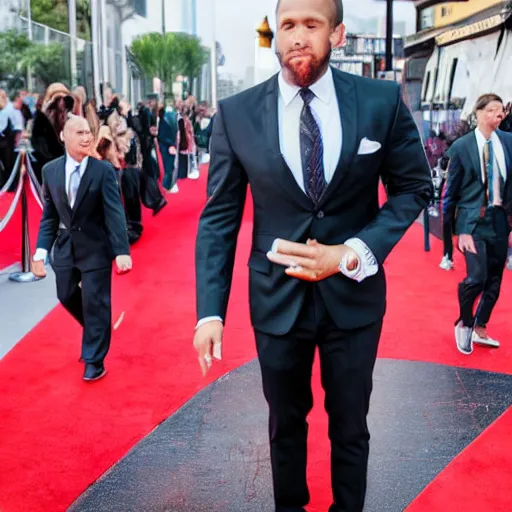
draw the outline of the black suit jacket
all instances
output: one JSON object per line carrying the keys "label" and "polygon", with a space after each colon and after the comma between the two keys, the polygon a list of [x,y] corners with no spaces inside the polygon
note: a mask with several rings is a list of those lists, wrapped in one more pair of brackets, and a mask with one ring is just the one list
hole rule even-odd
{"label": "black suit jacket", "polygon": [[[444,201],[455,208],[455,234],[473,234],[481,217],[481,209],[485,206],[486,192],[482,177],[480,158],[475,132],[472,131],[454,142],[449,151],[450,161],[448,171],[448,180],[445,192]],[[512,229],[512,134],[497,130],[497,134],[503,146],[506,161],[507,177],[504,188],[503,199],[503,205],[507,214],[510,229]]]}
{"label": "black suit jacket", "polygon": [[115,172],[112,166],[108,163],[89,157],[86,169],[82,177],[73,209],[70,206],[65,187],[65,156],[47,164],[43,169],[43,186],[45,202],[38,236],[37,247],[50,251],[54,245],[53,263],[55,267],[77,267],[83,272],[111,266],[113,259],[119,255],[130,255],[125,216]]}
{"label": "black suit jacket", "polygon": [[[249,261],[251,318],[255,329],[275,335],[285,334],[293,327],[300,312],[308,283],[285,275],[284,267],[273,264],[265,257],[276,237],[304,243],[309,237],[327,245],[341,244],[351,237],[359,237],[372,251],[379,263],[379,273],[359,283],[337,274],[316,284],[332,318],[340,328],[350,329],[367,325],[381,318],[385,311],[385,279],[382,265],[389,253],[429,201],[431,186],[430,171],[418,132],[412,117],[402,100],[399,86],[395,83],[361,78],[332,69],[340,111],[343,133],[342,152],[337,168],[320,205],[316,207],[298,185],[280,152],[278,120],[278,76],[245,92],[220,102],[213,131],[208,190],[210,197],[200,219],[196,246],[197,318],[217,315],[225,319],[231,283],[236,243],[249,183],[254,201],[254,221],[252,247]],[[381,149],[372,154],[358,155],[358,147],[364,137],[381,143]],[[386,185],[390,197],[383,207],[379,209],[378,194],[380,177]]]}

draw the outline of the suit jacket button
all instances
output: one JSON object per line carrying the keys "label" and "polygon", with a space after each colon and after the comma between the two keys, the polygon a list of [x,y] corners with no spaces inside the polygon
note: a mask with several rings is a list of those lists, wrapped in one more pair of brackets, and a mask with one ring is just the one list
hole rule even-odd
{"label": "suit jacket button", "polygon": [[318,211],[316,216],[317,216],[318,219],[320,219],[324,218],[324,214],[325,215],[323,211],[321,210],[319,211]]}

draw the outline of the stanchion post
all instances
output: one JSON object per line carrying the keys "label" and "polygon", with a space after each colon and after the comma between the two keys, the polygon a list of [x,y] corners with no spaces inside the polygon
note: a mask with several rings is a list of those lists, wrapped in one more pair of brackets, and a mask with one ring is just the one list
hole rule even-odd
{"label": "stanchion post", "polygon": [[28,203],[27,198],[26,187],[28,178],[26,164],[26,160],[27,156],[25,150],[21,150],[20,153],[21,160],[20,175],[20,180],[22,180],[21,198],[22,218],[22,249],[21,260],[22,271],[13,273],[9,275],[9,280],[22,283],[38,281],[38,280],[43,279],[34,275],[31,271],[31,253],[29,225]]}
{"label": "stanchion post", "polygon": [[430,252],[430,233],[429,218],[428,207],[424,209],[423,214],[424,239],[424,251],[426,252]]}

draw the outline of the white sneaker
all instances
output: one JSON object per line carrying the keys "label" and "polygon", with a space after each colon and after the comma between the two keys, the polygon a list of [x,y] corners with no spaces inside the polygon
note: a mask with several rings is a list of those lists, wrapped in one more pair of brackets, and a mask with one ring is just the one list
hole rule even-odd
{"label": "white sneaker", "polygon": [[473,328],[464,326],[462,322],[459,322],[455,327],[455,337],[457,349],[464,355],[470,355],[473,351],[473,337],[471,332]]}
{"label": "white sneaker", "polygon": [[176,183],[169,191],[169,193],[174,194],[178,193],[179,191],[178,185]]}
{"label": "white sneaker", "polygon": [[439,266],[442,269],[448,271],[452,270],[454,265],[453,266],[453,261],[449,259],[447,255],[445,255],[442,260]]}
{"label": "white sneaker", "polygon": [[500,343],[496,340],[493,339],[489,337],[485,338],[480,337],[475,330],[472,335],[472,341],[477,344],[483,346],[491,348],[498,348],[500,347]]}
{"label": "white sneaker", "polygon": [[198,179],[200,175],[199,171],[195,170],[191,172],[190,173],[188,176],[189,179],[196,180]]}

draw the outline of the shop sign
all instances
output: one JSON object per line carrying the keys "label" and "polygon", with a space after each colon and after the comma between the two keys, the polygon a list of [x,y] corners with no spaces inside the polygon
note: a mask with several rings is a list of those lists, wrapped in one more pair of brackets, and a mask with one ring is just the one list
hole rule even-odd
{"label": "shop sign", "polygon": [[484,32],[492,31],[498,27],[503,23],[504,17],[500,14],[498,14],[477,22],[461,27],[452,29],[445,32],[436,37],[436,45],[441,46],[446,45],[463,39],[467,39]]}

